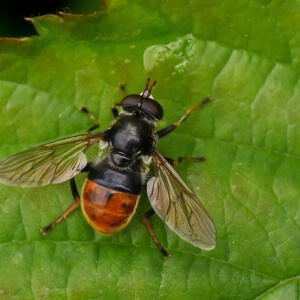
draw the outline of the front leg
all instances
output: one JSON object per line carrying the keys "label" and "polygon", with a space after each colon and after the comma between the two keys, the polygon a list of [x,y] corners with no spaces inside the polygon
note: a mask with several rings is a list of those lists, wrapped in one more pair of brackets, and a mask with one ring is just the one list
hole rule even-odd
{"label": "front leg", "polygon": [[[111,110],[113,114],[114,118],[117,118],[119,114],[119,112],[117,108],[117,106],[120,106],[120,103],[116,103],[111,106]],[[122,96],[122,100],[126,95],[125,90],[125,82],[121,83],[118,84],[120,85],[118,85],[121,91]]]}
{"label": "front leg", "polygon": [[209,96],[208,96],[202,100],[202,101],[191,108],[184,114],[178,122],[174,123],[163,129],[158,131],[157,134],[159,138],[166,136],[168,134],[174,130],[182,124],[190,115],[190,114],[198,108],[202,106],[210,101],[212,101],[212,98]]}

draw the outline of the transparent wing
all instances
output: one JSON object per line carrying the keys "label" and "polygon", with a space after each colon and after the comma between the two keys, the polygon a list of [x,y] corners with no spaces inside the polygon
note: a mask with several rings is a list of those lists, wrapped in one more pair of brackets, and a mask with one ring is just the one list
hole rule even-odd
{"label": "transparent wing", "polygon": [[210,250],[215,247],[217,240],[217,235],[215,227],[205,208],[204,207],[196,196],[180,176],[161,154],[156,151],[152,158],[155,167],[156,177],[152,177],[147,183],[147,193],[153,208],[157,215],[180,237],[184,240],[201,249]]}
{"label": "transparent wing", "polygon": [[68,138],[40,146],[21,152],[6,159],[0,165],[0,183],[8,185],[26,187],[33,187],[59,183],[67,180],[73,177],[81,171],[87,165],[87,158],[85,153],[88,148],[97,142],[104,139],[104,133],[96,133],[94,134],[87,134]]}

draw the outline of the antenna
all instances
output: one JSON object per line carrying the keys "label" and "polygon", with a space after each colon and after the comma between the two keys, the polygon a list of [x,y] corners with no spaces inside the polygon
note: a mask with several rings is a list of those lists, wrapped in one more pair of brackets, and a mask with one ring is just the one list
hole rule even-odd
{"label": "antenna", "polygon": [[156,84],[156,80],[153,81],[149,89],[150,79],[149,77],[146,82],[146,86],[145,89],[142,94],[142,98],[137,105],[139,107],[141,107],[143,103],[143,100],[149,98],[151,94],[152,90],[152,89]]}

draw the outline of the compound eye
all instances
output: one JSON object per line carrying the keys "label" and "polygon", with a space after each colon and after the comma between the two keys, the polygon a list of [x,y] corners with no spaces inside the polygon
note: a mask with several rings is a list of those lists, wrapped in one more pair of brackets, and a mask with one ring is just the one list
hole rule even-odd
{"label": "compound eye", "polygon": [[129,95],[124,98],[123,99],[121,102],[121,106],[124,108],[132,106],[137,106],[140,101],[141,101],[142,97],[141,95],[133,94],[131,95]]}
{"label": "compound eye", "polygon": [[142,95],[132,94],[134,95],[129,95],[124,98],[121,102],[121,105],[125,111],[127,111],[131,112],[138,109],[145,112],[153,118],[157,120],[160,120],[163,116],[163,110],[161,106],[158,102],[151,98],[143,98]]}
{"label": "compound eye", "polygon": [[159,120],[163,117],[163,111],[162,107],[158,102],[153,99],[149,98],[148,98],[144,100],[142,105],[142,109],[146,111],[152,116],[156,119]]}

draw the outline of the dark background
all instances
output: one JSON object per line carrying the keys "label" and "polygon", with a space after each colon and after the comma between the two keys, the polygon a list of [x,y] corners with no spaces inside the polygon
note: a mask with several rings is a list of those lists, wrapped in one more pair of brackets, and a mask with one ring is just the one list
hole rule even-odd
{"label": "dark background", "polygon": [[37,2],[36,0],[0,0],[0,37],[24,37],[37,34],[33,26],[30,22],[24,20],[25,17],[29,17],[38,16],[46,14],[56,14],[60,11],[77,14],[87,13],[91,13],[102,8],[103,6],[101,0],[41,0]]}

